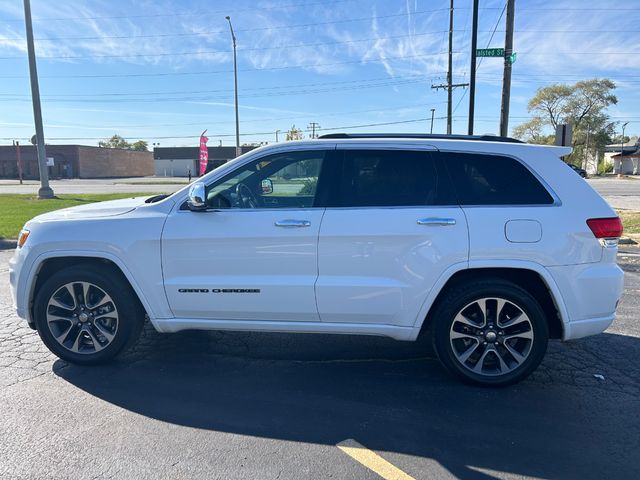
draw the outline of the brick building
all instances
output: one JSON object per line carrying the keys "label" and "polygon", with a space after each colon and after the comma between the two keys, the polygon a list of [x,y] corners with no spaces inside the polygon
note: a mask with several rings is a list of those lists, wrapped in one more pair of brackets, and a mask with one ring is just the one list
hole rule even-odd
{"label": "brick building", "polygon": [[[150,176],[154,174],[153,153],[128,150],[77,145],[46,145],[46,155],[49,160],[49,175],[50,179],[71,178],[98,178]],[[0,178],[18,178],[17,154],[15,145],[0,146]],[[32,145],[20,145],[20,154],[24,179],[39,179],[36,147]]]}
{"label": "brick building", "polygon": [[[199,147],[155,147],[153,154],[156,176],[186,177],[191,170],[192,176],[197,176],[199,163]],[[235,147],[225,146],[208,146],[208,164],[206,172],[214,169],[232,159],[236,157],[236,151]],[[244,154],[258,147],[252,146],[242,146],[240,151]]]}

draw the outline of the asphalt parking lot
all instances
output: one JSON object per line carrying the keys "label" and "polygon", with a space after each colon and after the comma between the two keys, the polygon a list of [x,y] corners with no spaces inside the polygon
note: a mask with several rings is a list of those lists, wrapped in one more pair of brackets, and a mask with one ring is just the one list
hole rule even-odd
{"label": "asphalt parking lot", "polygon": [[[618,258],[626,273],[626,288],[616,323],[602,335],[564,344],[553,341],[543,365],[524,383],[505,389],[483,389],[460,384],[441,369],[425,342],[405,343],[376,338],[337,336],[186,332],[162,335],[146,328],[139,345],[110,365],[90,368],[71,366],[49,354],[38,338],[12,311],[8,288],[7,263],[12,251],[0,251],[0,478],[58,478],[357,479],[377,479],[376,468],[387,478],[577,478],[640,478],[640,326],[638,320],[640,285],[640,252],[629,248]],[[364,447],[350,450],[336,446],[359,445]]]}

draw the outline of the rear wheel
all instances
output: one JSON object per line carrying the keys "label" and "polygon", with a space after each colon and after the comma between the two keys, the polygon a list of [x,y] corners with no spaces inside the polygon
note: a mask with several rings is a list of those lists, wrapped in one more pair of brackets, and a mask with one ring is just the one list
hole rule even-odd
{"label": "rear wheel", "polygon": [[434,342],[436,351],[442,363],[448,370],[467,381],[486,386],[502,386],[515,383],[527,377],[541,362],[546,351],[548,340],[548,326],[543,312],[536,299],[518,285],[497,279],[478,281],[452,289],[439,303],[434,312]]}
{"label": "rear wheel", "polygon": [[55,355],[69,362],[81,364],[94,364],[109,360],[138,338],[144,322],[144,312],[128,283],[117,273],[109,269],[97,270],[94,266],[80,265],[57,272],[44,282],[36,296],[34,306],[34,318],[37,330],[44,343]]}

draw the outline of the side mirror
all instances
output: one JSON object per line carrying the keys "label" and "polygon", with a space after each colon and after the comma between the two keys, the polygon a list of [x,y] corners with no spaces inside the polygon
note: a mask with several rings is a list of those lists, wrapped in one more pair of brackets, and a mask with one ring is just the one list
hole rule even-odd
{"label": "side mirror", "polygon": [[271,179],[263,179],[261,182],[261,186],[262,194],[269,194],[273,193],[273,183]]}
{"label": "side mirror", "polygon": [[189,189],[187,204],[189,210],[194,211],[205,211],[207,208],[205,197],[205,184],[201,182],[194,182]]}

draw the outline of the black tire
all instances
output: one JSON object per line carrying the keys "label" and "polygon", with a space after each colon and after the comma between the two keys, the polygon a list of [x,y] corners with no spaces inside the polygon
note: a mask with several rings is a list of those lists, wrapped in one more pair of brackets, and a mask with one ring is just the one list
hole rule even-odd
{"label": "black tire", "polygon": [[[434,348],[441,362],[447,370],[467,382],[483,386],[507,386],[523,380],[537,368],[546,353],[549,334],[545,314],[536,299],[519,286],[501,279],[482,279],[453,287],[438,302],[430,318],[432,319]],[[526,332],[532,331],[532,339],[507,339],[508,347],[513,346],[515,342],[528,352],[528,356],[518,364],[517,359],[505,347],[504,337],[498,337],[494,347],[487,345],[486,334],[481,335],[478,328],[473,334],[479,339],[477,345],[482,350],[463,362],[460,357],[464,356],[466,346],[473,347],[475,340],[464,338],[452,339],[453,333],[463,330],[465,335],[474,329],[463,322],[457,321],[456,326],[452,328],[457,314],[463,311],[467,314],[475,307],[474,302],[485,298],[499,298],[505,300],[522,311],[528,318],[530,323],[516,327]],[[495,371],[485,374],[472,371],[474,356],[482,358],[482,353],[488,349],[494,350],[487,355],[490,364],[495,364]],[[512,370],[505,369],[503,374],[499,362],[499,357],[509,360],[508,365]],[[502,322],[506,325],[509,318],[508,313],[503,313]],[[493,314],[487,313],[485,325],[493,325],[489,319]],[[505,330],[517,326],[500,328],[502,334],[509,334]],[[460,350],[455,350],[460,342],[465,342]],[[488,326],[483,330],[489,332]],[[486,363],[484,359],[481,370]],[[501,313],[497,311],[495,318]],[[467,306],[471,310],[464,310]]]}
{"label": "black tire", "polygon": [[[34,322],[37,330],[44,344],[58,357],[71,363],[83,365],[99,364],[111,360],[119,353],[133,344],[139,336],[144,324],[145,312],[131,287],[123,275],[107,267],[99,268],[92,264],[80,264],[57,272],[45,281],[37,292],[34,303]],[[47,319],[47,312],[50,300],[65,284],[87,282],[96,286],[110,296],[118,314],[117,328],[110,342],[98,351],[74,352],[57,341]]]}

